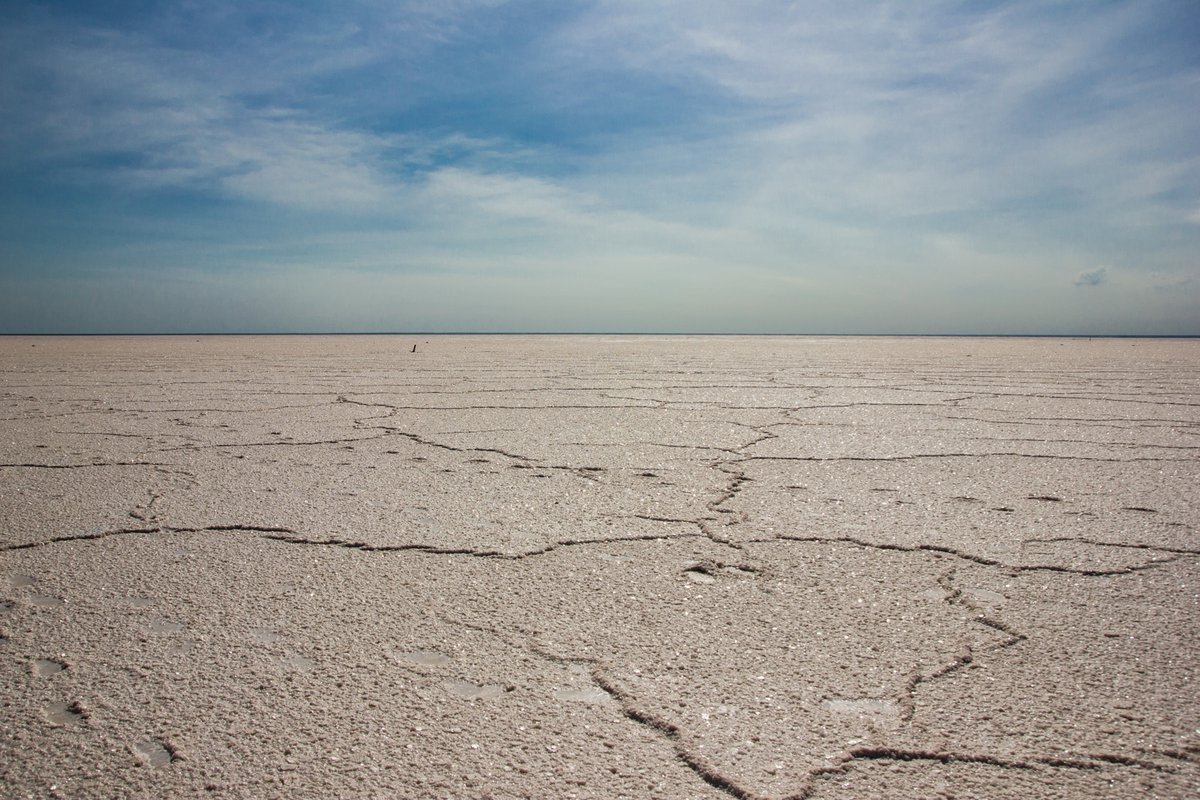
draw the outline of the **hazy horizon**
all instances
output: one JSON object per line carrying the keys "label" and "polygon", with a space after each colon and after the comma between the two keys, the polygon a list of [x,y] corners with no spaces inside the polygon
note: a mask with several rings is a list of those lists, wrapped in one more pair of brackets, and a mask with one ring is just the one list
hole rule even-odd
{"label": "hazy horizon", "polygon": [[[856,338],[902,339],[906,338],[1051,339],[1110,339],[1189,340],[1200,339],[1200,334],[1101,334],[1033,333],[1011,334],[983,333],[774,333],[686,331],[675,332],[602,330],[589,331],[296,331],[229,331],[217,333],[204,331],[75,333],[0,333],[0,338],[137,338],[238,337],[442,337],[510,337],[514,338],[527,337],[566,338],[578,337],[663,338],[811,338],[845,339]],[[430,342],[416,342],[420,345]]]}
{"label": "hazy horizon", "polygon": [[1150,0],[1139,4],[930,3],[508,2],[494,0],[271,4],[9,3],[0,13],[0,334],[572,333],[874,335],[1200,336],[1200,5],[1184,0]]}

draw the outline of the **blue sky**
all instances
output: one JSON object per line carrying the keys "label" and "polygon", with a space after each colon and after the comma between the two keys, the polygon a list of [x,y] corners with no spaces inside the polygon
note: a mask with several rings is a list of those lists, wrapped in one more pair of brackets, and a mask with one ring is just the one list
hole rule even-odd
{"label": "blue sky", "polygon": [[0,332],[578,331],[830,333],[1200,334],[1200,5],[1193,0],[1117,2],[592,2],[194,2],[24,3],[12,0],[0,14]]}

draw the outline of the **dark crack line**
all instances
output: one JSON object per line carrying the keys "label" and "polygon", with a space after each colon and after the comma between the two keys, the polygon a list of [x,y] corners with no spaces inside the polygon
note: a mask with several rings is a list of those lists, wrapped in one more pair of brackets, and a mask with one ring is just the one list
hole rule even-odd
{"label": "dark crack line", "polygon": [[492,636],[512,648],[533,654],[552,663],[567,665],[587,665],[590,669],[590,677],[593,683],[615,701],[624,717],[640,725],[648,727],[670,742],[677,759],[707,784],[739,800],[759,800],[761,796],[744,788],[690,751],[687,747],[679,727],[639,708],[631,695],[622,689],[608,676],[600,659],[592,656],[564,656],[548,651],[536,643],[534,636],[523,630],[524,642],[517,641],[509,635],[493,628],[464,620],[452,619],[439,612],[438,618],[448,624],[460,626]]}
{"label": "dark crack line", "polygon": [[144,434],[98,431],[69,431],[55,430],[49,432],[55,435],[68,436],[90,436],[112,438],[129,438],[145,440],[151,440],[157,438],[167,438],[184,439],[188,438],[178,434],[174,434],[158,432]]}
{"label": "dark crack line", "polygon": [[940,400],[936,402],[902,401],[883,401],[877,402],[863,401],[795,406],[788,407],[789,419],[801,424],[805,421],[790,415],[805,411],[856,408],[903,408],[907,407],[926,408],[945,408],[948,401]]}
{"label": "dark crack line", "polygon": [[159,533],[165,530],[160,527],[150,527],[146,528],[123,528],[88,534],[80,534],[57,537],[41,541],[16,544],[7,544],[0,547],[0,552],[5,552],[32,549],[59,543],[99,540],[113,536],[136,534],[142,534]]}
{"label": "dark crack line", "polygon": [[[697,407],[702,407],[736,411],[785,411],[796,408],[791,405],[756,405],[740,404],[722,401],[700,400],[684,400],[661,400],[651,401],[647,400],[643,402],[655,402],[653,406],[610,406],[614,408],[637,408],[654,409],[693,410]],[[622,398],[618,396],[606,396],[616,400],[624,399],[633,400],[638,398]]]}
{"label": "dark crack line", "polygon": [[[321,539],[307,539],[290,530],[276,531],[270,530],[265,538],[291,544],[307,546],[337,547],[373,553],[414,552],[435,555],[457,555],[498,560],[513,561],[544,555],[562,548],[603,544],[618,544],[626,542],[653,541],[665,541],[688,538],[700,538],[700,533],[660,534],[648,534],[636,536],[612,537],[599,537],[563,540],[551,543],[537,549],[514,553],[494,550],[484,550],[461,547],[447,547],[417,543],[394,545],[372,545],[365,542],[335,538]],[[676,520],[655,520],[666,522],[676,522]],[[683,524],[691,521],[677,520]]]}
{"label": "dark crack line", "polygon": [[887,551],[912,552],[928,552],[947,555],[984,566],[997,567],[1017,572],[1050,572],[1079,575],[1089,577],[1110,577],[1130,574],[1175,562],[1183,558],[1185,553],[1172,558],[1154,560],[1142,565],[1108,570],[1098,570],[1082,569],[1052,565],[1015,565],[958,550],[947,546],[927,544],[909,545],[870,542],[859,538],[847,536],[829,537],[780,534],[774,541],[790,541],[808,543],[845,543],[861,547]]}
{"label": "dark crack line", "polygon": [[1193,765],[1200,764],[1200,747],[1194,746],[1185,746],[1182,750],[1171,749],[1137,748],[1142,752],[1165,757],[1184,762]]}
{"label": "dark crack line", "polygon": [[[947,593],[944,601],[951,606],[961,606],[974,614],[972,622],[1003,634],[1008,637],[989,646],[986,651],[993,652],[1015,646],[1026,640],[1027,636],[1008,624],[990,617],[957,586],[952,583],[955,571],[951,569],[939,576],[937,583]],[[932,682],[969,667],[975,661],[976,653],[973,647],[966,645],[963,652],[948,664],[927,675],[915,670],[906,683],[905,692],[901,699],[904,720],[910,721],[915,717],[917,692],[919,685]]]}
{"label": "dark crack line", "polygon": [[13,551],[38,548],[54,544],[84,541],[94,541],[116,536],[139,534],[161,534],[217,532],[243,532],[277,534],[295,534],[293,530],[287,528],[249,524],[223,524],[199,527],[184,527],[162,526],[135,528],[119,528],[93,533],[62,536],[38,541],[15,544],[0,545],[0,552]]}
{"label": "dark crack line", "polygon": [[[418,434],[383,425],[370,425],[366,428],[382,431],[376,436],[344,440],[346,442],[366,441],[393,436],[405,438],[417,444],[457,453],[489,453],[529,464],[536,464],[539,460],[497,448],[475,447],[460,447],[439,442]],[[388,413],[375,417],[368,417],[355,421],[354,426],[360,430],[364,421],[395,418],[399,407],[383,403],[373,403],[352,399],[344,395],[339,395],[336,402],[371,408],[387,409]],[[584,467],[538,466],[539,468],[568,470],[579,473],[591,471]],[[327,443],[343,443],[337,441]]]}
{"label": "dark crack line", "polygon": [[1085,753],[1082,758],[1107,764],[1132,767],[1164,773],[1173,773],[1177,771],[1174,767],[1119,754],[1101,753]]}
{"label": "dark crack line", "polygon": [[[756,434],[754,438],[732,451],[721,448],[736,458],[711,462],[708,467],[729,477],[728,484],[717,497],[704,505],[714,517],[695,520],[704,535],[715,543],[730,547],[739,551],[744,549],[742,545],[718,534],[717,528],[731,528],[746,520],[745,516],[722,506],[739,494],[743,486],[752,480],[739,465],[748,461],[747,450],[763,442],[778,438],[769,428],[788,423],[783,422],[764,425],[755,425],[734,421],[733,425],[751,430]],[[725,524],[714,526],[719,520],[725,520]]]}
{"label": "dark crack line", "polygon": [[1081,758],[1067,758],[1047,756],[1024,759],[1005,759],[993,755],[885,747],[860,747],[849,750],[839,764],[810,771],[806,784],[800,792],[785,800],[809,800],[817,790],[818,780],[829,776],[846,774],[860,761],[934,762],[944,764],[977,764],[1017,770],[1034,770],[1046,768],[1097,771],[1109,764],[1138,768],[1161,773],[1176,773],[1176,769],[1162,764],[1115,754],[1082,754]]}
{"label": "dark crack line", "polygon": [[655,522],[687,524],[701,527],[703,521],[692,519],[668,517],[637,513],[627,515],[614,514],[609,516],[619,519],[627,516],[638,519]]}
{"label": "dark crack line", "polygon": [[529,464],[537,464],[537,460],[532,458],[512,453],[497,448],[459,447],[431,440],[417,434],[388,428],[394,434],[418,444],[457,453],[491,453]]}
{"label": "dark crack line", "polygon": [[[1084,393],[1078,394],[1057,394],[989,391],[981,388],[972,393],[972,399],[995,398],[1015,398],[1041,400],[1095,401],[1118,404],[1133,404],[1157,406],[1178,406],[1192,408],[1200,406],[1198,403],[1168,400],[1146,399]],[[886,386],[866,387],[884,390],[889,389],[897,391],[911,391],[925,393],[961,394],[962,390],[938,389],[927,386],[921,387],[905,388],[903,384],[891,387]],[[842,387],[829,387],[835,389]]]}
{"label": "dark crack line", "polygon": [[323,440],[295,441],[260,441],[235,443],[191,444],[162,448],[152,448],[150,452],[160,453],[169,452],[269,447],[308,447],[359,443],[364,442],[377,441],[400,433],[386,432],[358,437]]}
{"label": "dark crack line", "polygon": [[103,462],[94,462],[79,464],[54,464],[32,463],[8,463],[0,464],[0,468],[17,468],[32,469],[65,470],[104,467],[142,466],[147,467],[173,467],[179,465],[155,462],[131,461],[107,461]]}
{"label": "dark crack line", "polygon": [[598,687],[616,700],[624,717],[653,730],[670,741],[678,759],[707,784],[739,800],[753,800],[761,796],[741,786],[690,751],[687,747],[680,728],[673,724],[637,707],[632,697],[607,676],[597,660],[592,665],[591,677]]}
{"label": "dark crack line", "polygon": [[657,406],[649,405],[637,405],[599,404],[595,405],[579,404],[518,405],[494,405],[490,404],[470,405],[447,405],[443,406],[427,405],[413,405],[397,404],[387,406],[398,411],[428,411],[432,412],[447,411],[495,410],[530,411],[559,410],[581,410],[636,409],[653,410]]}
{"label": "dark crack line", "polygon": [[139,505],[129,511],[129,516],[143,522],[153,523],[159,521],[159,515],[155,513],[155,508],[158,502],[163,496],[162,494],[148,489],[149,499],[144,505]]}
{"label": "dark crack line", "polygon": [[[1192,428],[1197,426],[1197,422],[1160,418],[1144,418],[1124,420],[1112,418],[1051,418],[1021,417],[1017,419],[1003,419],[969,415],[948,414],[942,415],[940,419],[974,422],[991,425],[1014,427],[1036,427],[1060,429],[1067,423],[1078,423],[1082,427],[1110,428],[1123,431],[1140,432],[1150,431],[1157,432],[1164,428]],[[978,409],[998,414],[1007,413],[1000,409]]]}
{"label": "dark crack line", "polygon": [[936,761],[945,764],[956,763],[982,764],[1011,769],[1035,769],[1035,764],[1028,761],[1004,759],[986,754],[970,754],[947,752],[916,750],[908,750],[886,747],[865,747],[851,749],[848,754],[852,760]]}
{"label": "dark crack line", "polygon": [[979,453],[951,452],[949,453],[926,453],[892,456],[830,456],[826,457],[814,456],[747,456],[744,461],[827,462],[901,462],[921,460],[968,458],[978,459],[987,458],[1018,458],[1115,463],[1132,463],[1145,462],[1168,463],[1194,463],[1195,459],[1148,457],[1108,458],[1084,456],[1007,452],[993,452]]}
{"label": "dark crack line", "polygon": [[1079,444],[1097,447],[1106,447],[1130,449],[1195,451],[1200,450],[1197,446],[1144,443],[1101,441],[1082,439],[1055,438],[1019,437],[1004,437],[973,436],[964,438],[969,441],[1001,442],[1006,443],[1070,444]]}
{"label": "dark crack line", "polygon": [[406,552],[417,552],[435,555],[463,555],[482,558],[501,559],[511,559],[523,557],[498,551],[463,548],[454,548],[415,543],[399,545],[371,545],[366,542],[334,538],[322,539],[308,539],[298,535],[293,531],[287,531],[286,534],[271,533],[263,538],[296,545],[326,547],[336,547],[373,553]]}
{"label": "dark crack line", "polygon": [[[18,544],[0,545],[0,552],[34,549],[54,544],[98,540],[120,535],[222,532],[242,532],[263,534],[263,538],[289,544],[320,547],[335,547],[371,553],[414,552],[432,555],[453,555],[511,561],[543,555],[562,548],[606,544],[618,544],[627,542],[660,541],[703,537],[702,533],[652,534],[626,536],[591,537],[556,541],[536,549],[520,552],[510,552],[462,547],[448,547],[418,543],[391,545],[372,545],[367,542],[337,538],[315,539],[306,538],[299,531],[287,527],[240,523],[228,523],[203,526],[164,526],[120,528],[90,533],[69,535]],[[696,525],[694,521],[632,516],[658,522]]]}
{"label": "dark crack line", "polygon": [[[537,411],[563,409],[594,410],[617,409],[654,409],[654,405],[576,404],[517,405],[478,404],[449,406],[396,404],[388,403],[373,403],[352,399],[343,395],[339,397],[338,402],[348,403],[363,406],[389,409],[391,413],[380,417],[373,417],[365,419],[381,419],[393,417],[401,411],[433,411],[496,410]],[[436,394],[462,394],[458,392],[439,392]],[[522,390],[528,392],[537,390]]]}
{"label": "dark crack line", "polygon": [[[1065,422],[1103,425],[1107,424],[1124,429],[1140,429],[1146,427],[1154,428],[1167,427],[1195,427],[1200,424],[1197,420],[1189,420],[1166,417],[1155,417],[1151,418],[1141,417],[1134,418],[1126,417],[1103,417],[1087,418],[1065,417],[1027,417],[1031,423],[1043,423],[1050,427],[1056,427]],[[999,413],[1012,413],[1002,409],[986,409]]]}
{"label": "dark crack line", "polygon": [[[595,481],[598,468],[582,466],[544,465],[537,459],[497,448],[479,447],[461,447],[440,442],[418,434],[380,425],[372,425],[371,428],[384,431],[389,435],[405,438],[417,444],[457,453],[488,453],[497,455],[541,469],[571,472],[585,479]],[[394,412],[397,407],[379,403],[368,403],[339,396],[338,401],[367,407],[389,408]],[[394,413],[375,418],[370,419],[393,418]]]}
{"label": "dark crack line", "polygon": [[[371,429],[383,431],[383,436],[399,436],[421,445],[458,453],[492,453],[528,463],[532,460],[492,448],[463,448],[438,442],[422,436],[384,425],[368,425]],[[362,429],[364,423],[369,421],[395,418],[399,413],[399,406],[376,402],[369,402],[353,399],[345,395],[339,395],[336,402],[369,408],[386,409],[386,413],[377,416],[355,420],[355,428]]]}
{"label": "dark crack line", "polygon": [[1181,555],[1200,555],[1200,550],[1193,549],[1135,543],[1110,542],[1079,537],[1060,537],[1036,538],[1024,540],[1025,544],[1038,543],[1051,543],[1072,542],[1096,546],[1139,550],[1169,553]]}
{"label": "dark crack line", "polygon": [[640,440],[629,442],[589,442],[577,441],[561,442],[565,446],[592,448],[627,448],[639,446],[695,451],[714,451],[736,456],[742,456],[741,449],[712,445],[698,445],[666,443]]}

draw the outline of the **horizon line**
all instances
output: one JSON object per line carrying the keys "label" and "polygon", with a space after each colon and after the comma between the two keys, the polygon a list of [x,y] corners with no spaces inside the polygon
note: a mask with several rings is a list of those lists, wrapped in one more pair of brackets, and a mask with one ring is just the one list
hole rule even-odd
{"label": "horizon line", "polygon": [[274,337],[297,336],[601,336],[718,337],[834,337],[857,338],[1036,338],[1093,339],[1199,339],[1200,333],[1142,334],[1098,333],[933,333],[901,332],[876,333],[792,332],[618,331],[401,331],[237,331],[229,332],[195,331],[173,332],[0,332],[0,337],[212,337],[228,336],[239,337],[259,336]]}

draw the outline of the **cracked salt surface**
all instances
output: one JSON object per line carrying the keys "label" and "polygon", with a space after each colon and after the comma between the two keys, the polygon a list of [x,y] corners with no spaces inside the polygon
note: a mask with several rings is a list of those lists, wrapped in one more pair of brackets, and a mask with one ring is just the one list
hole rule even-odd
{"label": "cracked salt surface", "polygon": [[1037,798],[1200,795],[1200,701],[1191,666],[1200,658],[1195,434],[1200,433],[1200,344],[1190,341],[620,337],[434,337],[414,352],[404,337],[169,338],[9,340],[1,341],[5,437],[0,437],[0,547],[5,555],[1,680],[19,688],[0,709],[6,788],[17,794],[91,796],[527,796],[817,798],[836,796]]}

